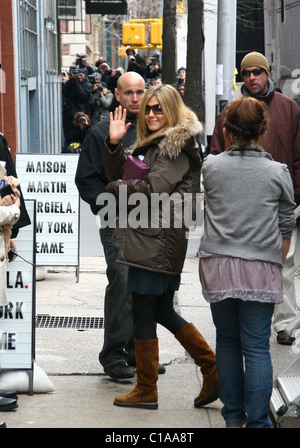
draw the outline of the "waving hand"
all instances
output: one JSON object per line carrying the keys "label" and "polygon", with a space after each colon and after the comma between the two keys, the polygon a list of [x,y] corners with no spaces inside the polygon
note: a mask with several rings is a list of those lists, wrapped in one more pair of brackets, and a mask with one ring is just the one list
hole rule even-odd
{"label": "waving hand", "polygon": [[126,119],[127,111],[126,109],[122,109],[121,105],[115,109],[114,113],[110,112],[110,123],[109,134],[110,142],[113,144],[117,144],[120,142],[127,132],[131,124],[132,123],[126,123]]}

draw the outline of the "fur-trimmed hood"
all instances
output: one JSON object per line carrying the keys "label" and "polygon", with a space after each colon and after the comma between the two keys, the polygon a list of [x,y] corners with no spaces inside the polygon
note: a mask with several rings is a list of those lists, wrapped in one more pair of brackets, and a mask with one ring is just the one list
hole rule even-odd
{"label": "fur-trimmed hood", "polygon": [[173,127],[169,128],[164,137],[160,142],[158,146],[161,154],[167,156],[171,159],[176,159],[182,151],[186,152],[192,162],[191,167],[192,171],[198,171],[201,166],[201,161],[199,153],[199,146],[195,138],[195,137],[203,132],[203,127],[201,123],[193,118],[188,118],[182,123]]}
{"label": "fur-trimmed hood", "polygon": [[193,137],[202,133],[203,132],[203,128],[202,124],[198,121],[193,119],[187,119],[182,123],[173,127],[169,128],[164,137],[159,144],[161,154],[166,155],[170,157],[170,159],[176,159],[189,140]]}

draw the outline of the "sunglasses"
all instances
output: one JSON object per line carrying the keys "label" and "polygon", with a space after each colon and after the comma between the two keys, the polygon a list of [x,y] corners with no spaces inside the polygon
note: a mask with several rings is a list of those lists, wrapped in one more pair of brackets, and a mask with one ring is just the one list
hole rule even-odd
{"label": "sunglasses", "polygon": [[257,68],[259,69],[255,69],[251,71],[249,70],[245,70],[242,72],[243,76],[247,77],[248,78],[252,73],[254,76],[258,76],[265,70],[261,68]]}
{"label": "sunglasses", "polygon": [[150,113],[151,109],[153,111],[154,115],[161,115],[163,114],[162,107],[160,104],[157,104],[152,106],[146,105],[145,112],[146,115]]}

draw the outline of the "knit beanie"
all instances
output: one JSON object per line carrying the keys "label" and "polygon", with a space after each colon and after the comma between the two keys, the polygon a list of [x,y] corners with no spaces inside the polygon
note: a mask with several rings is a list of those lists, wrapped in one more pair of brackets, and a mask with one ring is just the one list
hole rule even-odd
{"label": "knit beanie", "polygon": [[269,65],[267,60],[265,56],[262,54],[258,52],[251,52],[245,56],[241,62],[241,69],[240,74],[241,72],[241,77],[243,77],[242,72],[248,67],[259,67],[265,70],[269,77]]}

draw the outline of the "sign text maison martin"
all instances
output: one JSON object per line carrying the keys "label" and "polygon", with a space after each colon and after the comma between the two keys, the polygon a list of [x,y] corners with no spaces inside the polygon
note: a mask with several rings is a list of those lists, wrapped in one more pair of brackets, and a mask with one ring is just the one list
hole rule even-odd
{"label": "sign text maison martin", "polygon": [[[67,216],[75,213],[71,202],[53,201],[41,201],[37,200],[37,217],[36,230],[37,234],[42,233],[45,231],[49,234],[73,234],[73,221],[69,222]],[[67,181],[49,180],[46,181],[28,180],[27,189],[27,196],[31,193],[43,194],[47,193],[52,194],[67,194]],[[35,163],[32,161],[27,161],[26,173],[46,173],[50,175],[54,173],[59,174],[65,174],[67,171],[67,161],[47,161],[39,161]],[[58,242],[57,241],[51,242],[41,242],[37,241],[36,246],[36,253],[55,253],[64,254],[64,241]],[[42,221],[38,220],[39,214],[62,214],[66,215],[65,221]]]}

